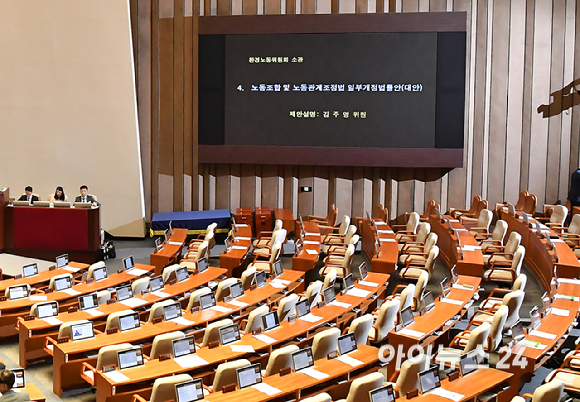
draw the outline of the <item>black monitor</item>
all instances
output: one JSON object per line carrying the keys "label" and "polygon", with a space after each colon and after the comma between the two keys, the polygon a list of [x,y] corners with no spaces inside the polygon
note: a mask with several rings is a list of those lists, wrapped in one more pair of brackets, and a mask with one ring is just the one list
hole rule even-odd
{"label": "black monitor", "polygon": [[357,350],[356,336],[354,332],[350,333],[348,333],[338,338],[338,346],[340,354],[343,355],[347,354],[353,351]]}
{"label": "black monitor", "polygon": [[117,352],[118,360],[118,366],[120,370],[138,366],[144,364],[143,356],[143,352],[141,347],[135,348]]}
{"label": "black monitor", "polygon": [[9,295],[8,295],[10,300],[15,300],[25,298],[29,296],[29,293],[28,286],[24,285],[16,285],[18,286],[13,286],[9,288]]}
{"label": "black monitor", "polygon": [[195,340],[194,335],[179,339],[172,340],[173,357],[178,357],[195,353],[196,349],[195,344]]}
{"label": "black monitor", "polygon": [[348,290],[354,287],[355,281],[354,277],[352,273],[350,273],[345,277],[343,279],[344,283],[344,287],[347,291]]}
{"label": "black monitor", "polygon": [[244,289],[242,283],[239,281],[237,281],[237,282],[231,285],[230,288],[230,294],[233,299],[237,298],[243,295],[244,295]]}
{"label": "black monitor", "polygon": [[198,259],[197,264],[199,274],[207,270],[209,267],[208,261],[206,257],[201,257],[203,258]]}
{"label": "black monitor", "polygon": [[324,300],[325,304],[328,305],[336,299],[335,291],[333,286],[329,286],[323,290]]}
{"label": "black monitor", "polygon": [[200,296],[199,300],[201,309],[204,310],[208,309],[216,305],[216,301],[214,293],[213,292]]}
{"label": "black monitor", "polygon": [[262,327],[264,331],[268,331],[269,330],[274,329],[280,326],[277,311],[274,311],[269,313],[262,316]]}
{"label": "black monitor", "polygon": [[78,298],[79,306],[80,310],[83,311],[96,308],[98,307],[98,297],[96,292],[93,293],[79,296]]}
{"label": "black monitor", "polygon": [[23,267],[23,277],[26,278],[38,275],[38,267],[36,263],[31,264],[25,265]]}
{"label": "black monitor", "polygon": [[169,321],[182,316],[181,306],[179,302],[175,302],[175,303],[170,304],[163,307],[163,313],[164,319],[165,321]]}
{"label": "black monitor", "polygon": [[434,366],[427,370],[423,371],[418,374],[420,388],[422,395],[440,386],[440,381],[438,367]]}
{"label": "black monitor", "polygon": [[261,369],[259,363],[245,367],[236,369],[237,375],[238,385],[240,389],[242,389],[262,382]]}
{"label": "black monitor", "polygon": [[400,311],[400,316],[403,327],[406,327],[414,323],[414,318],[413,313],[410,306]]}
{"label": "black monitor", "polygon": [[273,263],[275,277],[278,277],[282,275],[283,273],[283,268],[282,261],[279,259]]}
{"label": "black monitor", "polygon": [[66,276],[64,277],[58,278],[54,280],[54,287],[55,291],[60,291],[71,288],[72,286],[72,281],[70,276]]}
{"label": "black monitor", "polygon": [[257,287],[259,288],[267,284],[267,280],[266,273],[265,271],[258,271],[254,277],[256,282]]}
{"label": "black monitor", "polygon": [[162,276],[163,275],[159,275],[150,279],[149,286],[150,292],[154,292],[160,290],[164,288],[164,282]]}
{"label": "black monitor", "polygon": [[123,262],[123,266],[125,270],[126,271],[127,271],[135,267],[134,260],[133,256],[132,255],[128,257],[127,257],[122,260]]}
{"label": "black monitor", "polygon": [[58,302],[54,301],[43,303],[37,305],[37,317],[40,319],[57,316],[59,307],[58,306]]}
{"label": "black monitor", "polygon": [[469,352],[467,353],[463,353],[460,357],[459,366],[460,372],[463,377],[477,370],[478,368],[476,354],[477,356],[477,352]]}
{"label": "black monitor", "polygon": [[204,399],[204,395],[202,379],[193,379],[195,380],[188,381],[181,383],[175,385],[175,393],[177,398],[177,402],[192,402],[202,400]]}
{"label": "black monitor", "polygon": [[368,273],[365,262],[364,262],[360,264],[358,268],[359,270],[359,279],[361,280],[365,280],[368,274]]}
{"label": "black monitor", "polygon": [[56,264],[57,268],[62,268],[68,266],[69,261],[68,256],[68,254],[63,254],[56,257]]}
{"label": "black monitor", "polygon": [[311,312],[310,311],[310,306],[307,298],[296,303],[295,307],[296,309],[296,317],[299,318],[306,315]]}
{"label": "black monitor", "polygon": [[9,369],[13,372],[15,379],[15,381],[12,387],[14,389],[18,389],[25,388],[25,384],[24,369],[20,368],[17,368],[13,369]]}
{"label": "black monitor", "polygon": [[85,339],[93,338],[94,336],[93,322],[89,320],[89,322],[71,325],[71,331],[72,341],[84,340]]}
{"label": "black monitor", "polygon": [[126,331],[136,329],[140,327],[140,323],[139,314],[136,312],[132,312],[134,313],[127,314],[119,317],[119,326],[120,331]]}
{"label": "black monitor", "polygon": [[314,365],[314,361],[311,347],[307,347],[309,348],[302,349],[292,353],[292,360],[294,371],[298,371],[312,366]]}
{"label": "black monitor", "polygon": [[219,329],[220,342],[223,346],[240,340],[240,334],[238,324],[233,324],[231,325],[225,326]]}
{"label": "black monitor", "polygon": [[104,267],[100,267],[93,269],[93,279],[97,282],[101,281],[108,278],[107,270],[106,266],[102,266]]}
{"label": "black monitor", "polygon": [[370,402],[395,402],[395,396],[393,386],[389,384],[373,390],[369,391]]}
{"label": "black monitor", "polygon": [[189,277],[189,273],[187,267],[179,267],[181,268],[177,268],[175,272],[176,273],[176,277],[178,282],[182,282],[188,279]]}
{"label": "black monitor", "polygon": [[116,288],[116,296],[118,301],[121,301],[129,299],[133,297],[133,293],[131,285],[126,285],[128,286],[124,286]]}

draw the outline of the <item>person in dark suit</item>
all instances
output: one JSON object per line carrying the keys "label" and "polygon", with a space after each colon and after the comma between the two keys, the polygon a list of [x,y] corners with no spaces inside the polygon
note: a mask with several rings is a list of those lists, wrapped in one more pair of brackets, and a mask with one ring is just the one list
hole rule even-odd
{"label": "person in dark suit", "polygon": [[84,185],[83,184],[80,188],[80,192],[81,194],[75,198],[75,202],[88,202],[92,203],[93,206],[97,206],[100,205],[98,201],[91,195],[88,194],[88,186]]}
{"label": "person in dark suit", "polygon": [[31,186],[27,186],[26,188],[25,186],[25,194],[24,194],[17,200],[20,201],[27,201],[32,205],[34,201],[39,201],[38,197],[32,193],[33,189]]}
{"label": "person in dark suit", "polygon": [[15,381],[15,377],[14,373],[10,370],[5,369],[0,371],[0,392],[3,396],[0,396],[0,402],[19,402],[30,401],[29,394],[24,392],[14,392],[12,389]]}

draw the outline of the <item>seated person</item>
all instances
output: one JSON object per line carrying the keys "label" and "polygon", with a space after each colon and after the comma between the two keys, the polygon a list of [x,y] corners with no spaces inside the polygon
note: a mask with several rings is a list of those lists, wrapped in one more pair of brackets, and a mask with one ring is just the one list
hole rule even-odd
{"label": "seated person", "polygon": [[0,392],[3,396],[0,396],[0,402],[11,402],[30,401],[28,393],[22,392],[14,392],[12,389],[15,381],[15,377],[14,373],[10,370],[5,369],[0,371]]}
{"label": "seated person", "polygon": [[65,194],[62,186],[58,186],[55,191],[54,195],[49,196],[49,200],[52,204],[55,201],[68,202],[68,198]]}
{"label": "seated person", "polygon": [[30,186],[26,186],[28,187],[25,187],[25,194],[24,194],[17,200],[20,201],[27,201],[32,205],[34,201],[39,201],[38,197],[32,193],[34,189]]}
{"label": "seated person", "polygon": [[75,198],[75,202],[88,202],[92,203],[93,206],[97,206],[101,204],[98,201],[92,197],[94,196],[88,194],[88,186],[84,185],[80,186],[80,191],[81,195],[80,195]]}

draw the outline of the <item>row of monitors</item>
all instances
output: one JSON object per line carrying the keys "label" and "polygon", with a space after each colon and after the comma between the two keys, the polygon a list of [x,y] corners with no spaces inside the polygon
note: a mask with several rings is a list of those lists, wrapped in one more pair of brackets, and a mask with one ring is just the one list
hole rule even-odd
{"label": "row of monitors", "polygon": [[[33,201],[33,207],[50,207],[52,203],[55,208],[71,208],[71,203],[68,201],[56,201],[52,202],[48,201]],[[93,206],[91,202],[83,202],[75,201],[72,205],[76,208],[82,208],[89,209]],[[13,201],[13,206],[29,206],[31,205],[29,201],[18,201]]]}

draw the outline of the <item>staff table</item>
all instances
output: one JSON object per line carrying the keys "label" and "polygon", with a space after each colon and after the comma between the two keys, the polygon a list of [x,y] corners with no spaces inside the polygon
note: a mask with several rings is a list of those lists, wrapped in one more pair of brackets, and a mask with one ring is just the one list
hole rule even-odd
{"label": "staff table", "polygon": [[[318,225],[314,222],[306,221],[304,224],[304,238],[303,247],[299,255],[295,254],[292,258],[292,269],[304,272],[309,271],[315,267],[319,259],[321,244],[321,237]],[[301,231],[301,226],[300,222],[296,222],[296,228],[297,232]]]}
{"label": "staff table", "polygon": [[[382,221],[376,220],[376,227],[366,218],[361,218],[360,224],[362,235],[362,244],[361,248],[363,252],[371,262],[373,272],[390,273],[395,272],[398,256],[398,244],[394,234],[389,225]],[[377,252],[377,239],[380,239],[380,245]]]}
{"label": "staff table", "polygon": [[150,256],[150,265],[155,266],[155,275],[160,275],[162,272],[164,267],[178,262],[181,256],[181,252],[187,237],[187,229],[178,229],[176,228],[167,243],[164,243],[162,249],[158,251],[154,251]]}
{"label": "staff table", "polygon": [[236,224],[233,228],[231,248],[221,253],[220,258],[220,267],[228,269],[227,276],[232,278],[234,269],[241,266],[246,258],[249,250],[252,244],[252,228],[247,224]]}
{"label": "staff table", "polygon": [[231,215],[229,209],[222,209],[218,210],[192,211],[184,211],[160,213],[155,213],[152,220],[150,232],[151,238],[155,235],[163,235],[164,231],[169,228],[169,223],[172,222],[172,228],[185,229],[187,234],[192,235],[205,233],[207,226],[213,223],[217,223],[215,233],[225,233],[229,231],[231,220]]}

